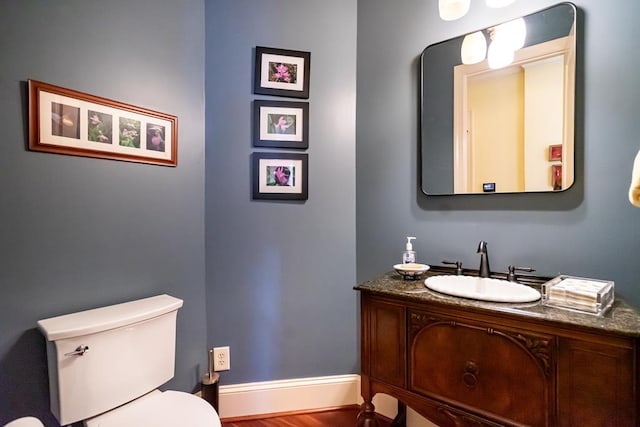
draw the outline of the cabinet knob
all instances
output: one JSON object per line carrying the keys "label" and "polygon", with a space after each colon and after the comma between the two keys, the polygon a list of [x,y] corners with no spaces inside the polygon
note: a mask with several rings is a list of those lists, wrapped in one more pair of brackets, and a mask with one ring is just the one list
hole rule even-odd
{"label": "cabinet knob", "polygon": [[472,361],[467,361],[465,364],[464,371],[462,375],[462,380],[465,386],[469,388],[475,388],[479,381],[478,378],[479,368],[476,362]]}

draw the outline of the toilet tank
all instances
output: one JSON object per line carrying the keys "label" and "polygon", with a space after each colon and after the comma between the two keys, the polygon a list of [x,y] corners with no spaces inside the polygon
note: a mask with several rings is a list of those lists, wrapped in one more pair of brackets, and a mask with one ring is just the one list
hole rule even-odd
{"label": "toilet tank", "polygon": [[92,417],[121,405],[145,394],[173,378],[175,361],[176,315],[184,301],[168,295],[159,295],[152,297],[55,317],[38,321],[38,327],[47,339],[47,352],[51,410],[62,426]]}

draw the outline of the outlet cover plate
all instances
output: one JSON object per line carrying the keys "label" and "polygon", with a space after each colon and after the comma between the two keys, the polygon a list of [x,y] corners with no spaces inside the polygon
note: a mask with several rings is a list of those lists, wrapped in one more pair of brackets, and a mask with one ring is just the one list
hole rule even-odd
{"label": "outlet cover plate", "polygon": [[223,371],[230,370],[230,350],[228,346],[223,347],[216,347],[212,350],[214,350],[214,371]]}

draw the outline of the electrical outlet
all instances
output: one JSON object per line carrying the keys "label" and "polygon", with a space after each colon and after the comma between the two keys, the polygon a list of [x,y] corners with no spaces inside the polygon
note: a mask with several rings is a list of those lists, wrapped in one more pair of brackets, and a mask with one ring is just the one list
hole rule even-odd
{"label": "electrical outlet", "polygon": [[230,348],[227,346],[223,347],[216,347],[213,349],[214,355],[214,371],[221,371],[230,370]]}

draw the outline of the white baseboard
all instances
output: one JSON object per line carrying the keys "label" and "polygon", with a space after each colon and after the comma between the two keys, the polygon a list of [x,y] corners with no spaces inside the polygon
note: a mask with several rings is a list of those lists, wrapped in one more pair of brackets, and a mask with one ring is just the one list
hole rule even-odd
{"label": "white baseboard", "polygon": [[[219,414],[220,418],[250,417],[256,415],[298,411],[307,411],[359,404],[363,401],[360,394],[360,375],[343,375],[249,383],[233,385],[224,385],[219,387]],[[392,420],[397,414],[397,400],[389,395],[380,393],[375,395],[373,401],[376,412]],[[436,425],[423,418],[409,408],[407,414],[407,427],[437,427]]]}
{"label": "white baseboard", "polygon": [[[379,393],[374,396],[372,403],[373,403],[375,407],[375,412],[384,416],[390,419],[394,419],[397,414],[397,400],[389,395],[381,393]],[[361,397],[360,399],[361,403],[362,401]]]}
{"label": "white baseboard", "polygon": [[360,376],[355,374],[296,379],[249,383],[233,385],[223,385],[219,387],[219,414],[222,419],[283,412],[323,409],[358,404],[362,401],[360,395]]}

